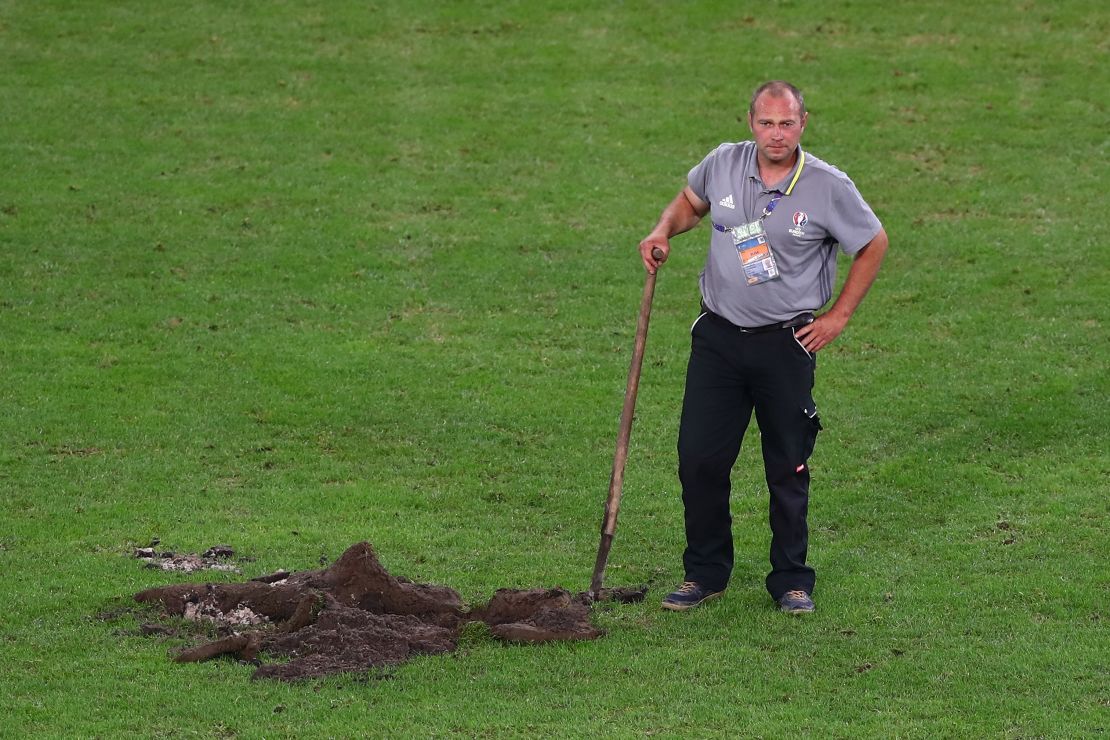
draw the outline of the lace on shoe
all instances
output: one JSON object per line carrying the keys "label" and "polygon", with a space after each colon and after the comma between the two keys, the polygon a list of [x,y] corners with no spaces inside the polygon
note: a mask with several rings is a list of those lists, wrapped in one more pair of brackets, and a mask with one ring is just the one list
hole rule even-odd
{"label": "lace on shoe", "polygon": [[786,597],[787,596],[799,599],[805,599],[809,598],[808,594],[804,591],[800,590],[791,590],[786,593]]}
{"label": "lace on shoe", "polygon": [[692,593],[697,590],[698,586],[697,582],[684,581],[678,589],[678,593],[683,594],[688,594]]}

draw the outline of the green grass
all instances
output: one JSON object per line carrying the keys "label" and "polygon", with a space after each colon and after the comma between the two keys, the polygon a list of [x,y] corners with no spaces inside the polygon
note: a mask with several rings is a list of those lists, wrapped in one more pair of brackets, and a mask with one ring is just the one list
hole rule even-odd
{"label": "green grass", "polygon": [[[268,3],[0,2],[0,605],[1,735],[197,737],[388,736],[1095,736],[1108,731],[1107,550],[1107,242],[1107,10],[1093,2],[760,3]],[[456,655],[422,658],[362,682],[348,677],[292,686],[249,681],[250,667],[223,662],[178,666],[166,658],[176,643],[117,635],[137,619],[97,620],[143,588],[185,578],[142,569],[129,552],[157,535],[168,548],[192,552],[226,541],[251,558],[244,575],[315,567],[366,538],[394,573],[454,587],[472,604],[499,588],[589,584],[643,276],[634,248],[700,157],[722,141],[745,138],[742,117],[751,87],[776,76],[801,85],[811,111],[806,149],[848,171],[884,222],[893,246],[878,282],[848,330],[820,359],[817,394],[826,426],[814,459],[811,557],[818,570],[818,614],[803,620],[775,614],[762,588],[767,542],[765,499],[754,432],[734,473],[737,568],[727,597],[687,616],[659,611],[658,600],[680,577],[681,511],[674,471],[678,409],[706,232],[681,236],[659,280],[621,517],[607,583],[652,585],[646,604],[599,610],[608,638],[587,644],[508,647],[471,628]]]}

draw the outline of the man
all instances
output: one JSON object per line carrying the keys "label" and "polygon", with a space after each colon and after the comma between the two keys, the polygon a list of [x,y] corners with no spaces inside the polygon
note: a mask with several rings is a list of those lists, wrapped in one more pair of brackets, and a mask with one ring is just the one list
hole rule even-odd
{"label": "man", "polygon": [[[814,569],[807,565],[809,458],[821,426],[812,394],[817,352],[837,338],[872,285],[889,244],[882,225],[849,178],[838,169],[803,151],[799,145],[808,118],[802,93],[787,81],[772,81],[761,85],[752,96],[747,119],[754,140],[720,145],[688,173],[688,184],[663,212],[655,229],[638,245],[645,268],[653,274],[670,254],[670,238],[693,228],[708,213],[713,224],[707,261],[700,278],[703,311],[694,324],[678,443],[687,546],[683,555],[684,583],[662,601],[664,609],[688,610],[724,592],[734,563],[729,503],[731,473],[754,408],[761,436],[765,474],[770,496],[771,570],[765,581],[770,595],[785,613],[813,612]],[[837,247],[854,258],[845,283],[831,309],[816,317],[814,313],[831,299],[834,285]]]}

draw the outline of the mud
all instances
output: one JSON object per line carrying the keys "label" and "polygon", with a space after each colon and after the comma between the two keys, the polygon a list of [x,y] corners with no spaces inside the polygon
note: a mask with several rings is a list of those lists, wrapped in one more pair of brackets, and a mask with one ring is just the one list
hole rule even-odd
{"label": "mud", "polygon": [[493,634],[505,640],[523,642],[544,642],[552,640],[593,639],[602,634],[589,623],[589,600],[580,594],[577,598],[563,588],[546,590],[520,591],[505,589],[498,590],[486,606],[471,612],[472,619],[484,622],[489,625]]}
{"label": "mud", "polygon": [[[227,655],[259,665],[253,677],[291,680],[348,672],[360,673],[405,662],[415,655],[448,653],[456,649],[461,629],[470,622],[485,622],[496,637],[509,642],[539,643],[557,640],[590,640],[605,634],[590,622],[590,597],[560,589],[498,590],[487,604],[467,610],[457,592],[443,586],[416,583],[387,573],[367,541],[352,546],[334,563],[323,571],[281,572],[242,583],[179,584],[146,590],[135,595],[137,602],[159,604],[164,615],[213,622],[222,638],[185,650],[175,657],[178,662],[195,662]],[[645,589],[605,590],[598,598],[623,602],[642,600]],[[155,634],[150,624],[143,631]]]}
{"label": "mud", "polygon": [[159,540],[155,539],[146,547],[134,549],[134,557],[147,561],[146,567],[168,571],[193,572],[200,570],[213,570],[240,573],[239,568],[226,561],[236,554],[229,545],[215,545],[202,554],[188,553],[178,553],[158,550]]}

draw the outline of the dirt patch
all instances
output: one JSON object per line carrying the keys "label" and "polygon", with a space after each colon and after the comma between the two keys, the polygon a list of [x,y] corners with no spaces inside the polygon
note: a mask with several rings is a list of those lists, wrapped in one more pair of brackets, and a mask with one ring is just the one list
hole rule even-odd
{"label": "dirt patch", "polygon": [[[495,636],[506,641],[536,643],[558,640],[587,640],[604,634],[590,623],[590,597],[561,589],[499,590],[486,605],[466,610],[458,593],[444,586],[420,584],[389,574],[379,561],[370,543],[356,543],[327,569],[294,573],[280,572],[244,583],[218,584],[180,584],[146,590],[135,595],[136,602],[159,604],[166,615],[213,622],[222,638],[181,652],[176,661],[193,662],[228,655],[260,664],[253,677],[291,680],[344,672],[365,672],[379,667],[399,664],[418,654],[440,654],[455,650],[462,628],[471,621],[485,622]],[[602,598],[625,602],[643,599],[644,588],[604,591]]]}
{"label": "dirt patch", "polygon": [[498,590],[487,606],[471,611],[471,618],[489,625],[493,634],[503,639],[521,642],[545,642],[551,640],[593,639],[603,634],[589,623],[589,601],[582,595],[576,597],[564,589],[557,588],[548,590],[519,591],[507,589]]}
{"label": "dirt patch", "polygon": [[134,549],[134,557],[146,561],[146,567],[168,571],[192,572],[200,570],[210,570],[240,573],[239,568],[227,561],[236,554],[231,547],[226,545],[215,545],[202,554],[188,553],[178,553],[158,549],[159,540],[155,539],[148,546]]}

